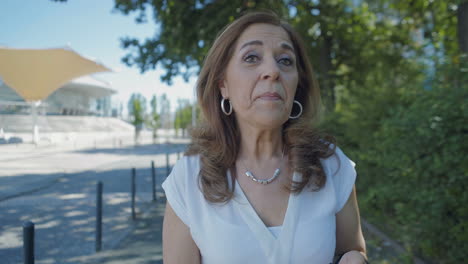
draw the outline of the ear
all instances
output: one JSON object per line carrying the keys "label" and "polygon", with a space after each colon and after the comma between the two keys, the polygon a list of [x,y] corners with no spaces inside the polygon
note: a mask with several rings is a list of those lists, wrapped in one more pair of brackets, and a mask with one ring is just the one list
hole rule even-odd
{"label": "ear", "polygon": [[223,98],[229,98],[229,94],[226,82],[225,80],[220,80],[218,84],[218,86],[220,90],[221,94]]}

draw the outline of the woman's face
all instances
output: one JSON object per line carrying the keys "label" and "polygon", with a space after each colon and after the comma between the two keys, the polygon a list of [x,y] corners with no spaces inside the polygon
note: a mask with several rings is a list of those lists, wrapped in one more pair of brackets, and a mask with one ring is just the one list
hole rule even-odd
{"label": "woman's face", "polygon": [[240,124],[247,123],[255,127],[268,128],[278,128],[287,121],[290,114],[298,82],[298,75],[295,52],[291,41],[287,33],[283,28],[269,24],[253,24],[243,32],[237,41],[233,55],[228,64],[223,81],[220,85],[222,96],[230,100],[237,119]]}

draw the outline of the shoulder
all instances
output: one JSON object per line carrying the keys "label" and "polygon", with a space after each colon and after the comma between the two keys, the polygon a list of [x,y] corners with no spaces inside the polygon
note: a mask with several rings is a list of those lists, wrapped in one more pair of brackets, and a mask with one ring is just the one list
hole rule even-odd
{"label": "shoulder", "polygon": [[356,180],[357,174],[355,168],[355,164],[339,147],[331,146],[331,148],[335,148],[334,154],[326,159],[322,160],[322,164],[326,174],[327,180],[331,182],[336,196],[337,203],[335,213],[341,210],[348,199],[350,195]]}
{"label": "shoulder", "polygon": [[187,181],[192,181],[196,179],[200,170],[200,155],[190,155],[188,156],[184,156],[176,162],[171,172],[168,176],[168,178],[173,178],[173,180],[179,183],[187,183]]}
{"label": "shoulder", "polygon": [[189,168],[196,166],[194,167],[200,166],[200,155],[198,154],[194,155],[185,155],[177,161],[174,167],[174,168],[179,167],[186,167],[184,168],[191,167]]}
{"label": "shoulder", "polygon": [[178,217],[188,226],[190,226],[191,220],[190,203],[198,196],[196,192],[197,188],[191,188],[191,186],[196,186],[199,172],[199,156],[185,156],[177,161],[171,172],[163,183],[162,185],[168,202]]}
{"label": "shoulder", "polygon": [[342,149],[337,146],[330,144],[330,148],[334,150],[332,155],[327,158],[322,160],[322,166],[323,166],[326,173],[331,175],[331,176],[335,175],[341,171],[342,172],[351,170],[355,170],[354,169],[356,165],[355,162],[350,159],[342,150]]}
{"label": "shoulder", "polygon": [[171,192],[175,192],[181,195],[186,195],[187,186],[193,186],[198,184],[198,176],[200,169],[200,160],[198,155],[193,155],[189,156],[184,156],[176,162],[170,173],[163,182],[162,186],[166,193]]}

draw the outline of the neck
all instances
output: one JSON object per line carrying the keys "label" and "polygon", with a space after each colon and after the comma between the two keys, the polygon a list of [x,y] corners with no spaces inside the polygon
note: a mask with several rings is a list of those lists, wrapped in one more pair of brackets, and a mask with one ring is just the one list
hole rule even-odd
{"label": "neck", "polygon": [[268,130],[246,129],[241,130],[241,143],[238,158],[242,160],[248,160],[254,162],[260,162],[280,158],[282,158],[284,147],[281,128],[274,130]]}
{"label": "neck", "polygon": [[268,184],[276,179],[281,174],[281,170],[285,169],[284,158],[284,143],[282,137],[282,132],[281,128],[271,129],[264,129],[262,130],[252,126],[240,126],[241,142],[236,166],[239,166],[241,172],[257,183]]}

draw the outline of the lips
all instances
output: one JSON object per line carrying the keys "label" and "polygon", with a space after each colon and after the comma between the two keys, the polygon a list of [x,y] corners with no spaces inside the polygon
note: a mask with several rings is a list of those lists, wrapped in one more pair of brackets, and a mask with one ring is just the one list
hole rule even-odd
{"label": "lips", "polygon": [[274,92],[268,92],[264,93],[257,97],[260,99],[269,100],[281,100],[282,98],[278,93]]}

